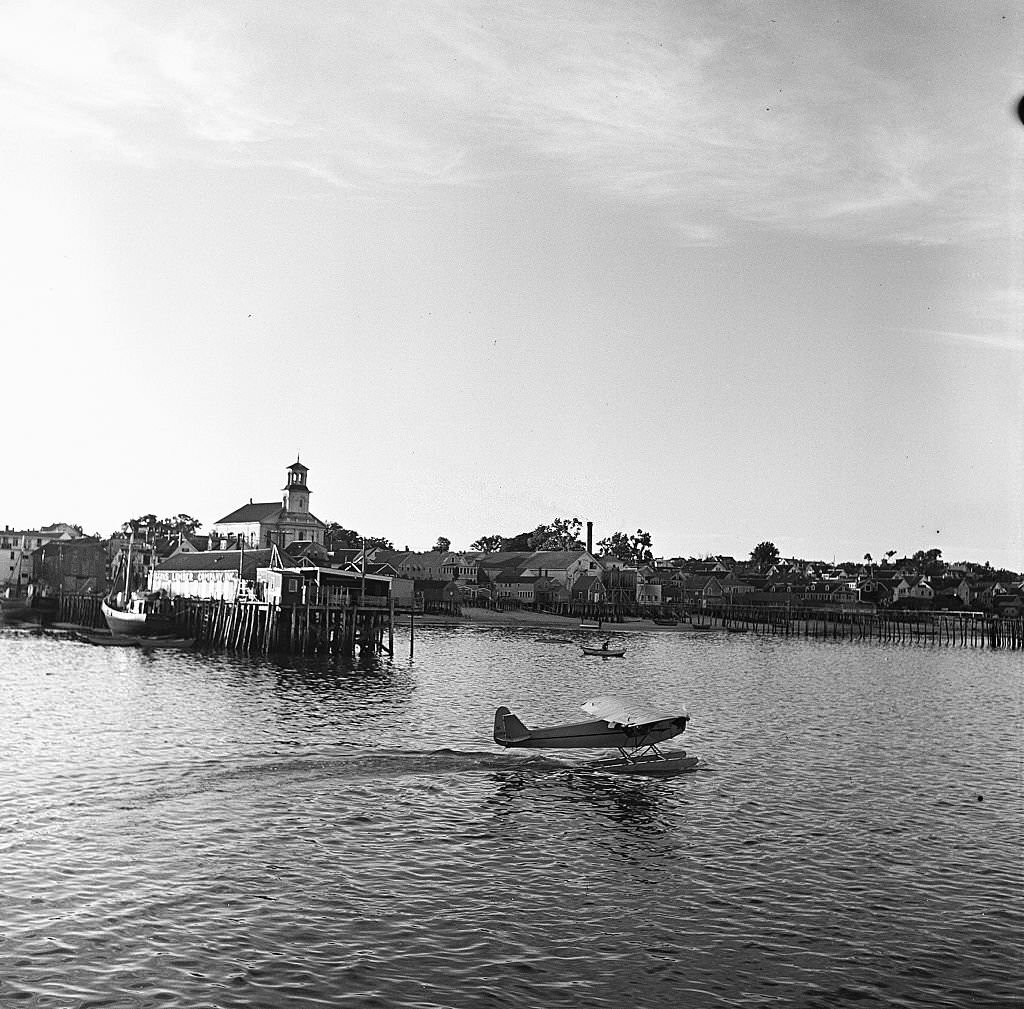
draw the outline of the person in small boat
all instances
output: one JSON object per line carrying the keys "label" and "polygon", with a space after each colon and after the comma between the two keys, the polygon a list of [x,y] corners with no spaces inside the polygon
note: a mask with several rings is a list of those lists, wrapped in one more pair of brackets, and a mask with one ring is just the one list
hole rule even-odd
{"label": "person in small boat", "polygon": [[601,646],[603,651],[608,651],[610,647],[610,639],[608,639]]}

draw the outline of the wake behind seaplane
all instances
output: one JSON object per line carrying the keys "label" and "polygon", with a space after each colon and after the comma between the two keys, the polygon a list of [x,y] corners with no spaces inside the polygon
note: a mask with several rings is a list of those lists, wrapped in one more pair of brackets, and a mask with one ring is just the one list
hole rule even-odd
{"label": "wake behind seaplane", "polygon": [[686,751],[662,752],[656,744],[680,735],[685,729],[690,716],[683,705],[671,711],[660,711],[619,696],[603,696],[589,700],[582,705],[582,710],[594,717],[589,721],[563,724],[544,728],[529,728],[504,705],[495,712],[494,741],[505,747],[566,748],[618,748],[620,756],[592,761],[579,769],[654,776],[669,776],[697,769],[699,758],[687,756]]}

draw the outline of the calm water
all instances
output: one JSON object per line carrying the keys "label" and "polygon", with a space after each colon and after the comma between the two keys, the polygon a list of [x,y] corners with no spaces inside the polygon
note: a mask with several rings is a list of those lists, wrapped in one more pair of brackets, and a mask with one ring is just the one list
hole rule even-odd
{"label": "calm water", "polygon": [[[397,659],[355,668],[329,664],[283,665],[196,654],[108,649],[0,630],[0,828],[0,1005],[53,1009],[77,1007],[434,1006],[963,1006],[1016,1004],[1022,996],[1024,749],[1021,653],[790,641],[745,635],[636,634],[624,660],[586,659],[546,630],[417,629],[415,661],[400,638]],[[625,689],[660,700],[683,698],[693,719],[681,742],[704,761],[698,773],[664,781],[579,775],[570,769],[581,754],[499,750],[490,737],[495,706],[505,702],[529,724],[574,719],[587,696]]]}

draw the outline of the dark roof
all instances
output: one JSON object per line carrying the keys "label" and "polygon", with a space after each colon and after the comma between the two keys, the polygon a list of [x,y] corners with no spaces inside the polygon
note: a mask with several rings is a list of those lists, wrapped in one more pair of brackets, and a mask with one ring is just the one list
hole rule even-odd
{"label": "dark roof", "polygon": [[271,562],[272,549],[255,549],[242,551],[233,550],[217,551],[200,551],[180,554],[169,558],[159,564],[157,571],[210,571],[237,570],[241,559],[243,575],[250,578],[254,577],[256,568],[269,566]]}
{"label": "dark roof", "polygon": [[564,550],[560,551],[538,551],[530,555],[524,563],[523,567],[547,569],[563,569],[567,568],[585,554],[586,550]]}
{"label": "dark roof", "polygon": [[217,524],[261,521],[268,522],[276,518],[283,509],[280,502],[251,503],[246,504],[218,520]]}
{"label": "dark roof", "polygon": [[531,552],[527,551],[512,551],[508,552],[494,552],[483,555],[479,558],[479,563],[481,567],[490,569],[491,568],[513,567],[517,565],[522,561],[531,556]]}
{"label": "dark roof", "polygon": [[323,545],[312,540],[304,539],[297,539],[288,543],[283,549],[284,553],[295,560],[304,557],[317,556],[326,561],[329,557],[329,553]]}

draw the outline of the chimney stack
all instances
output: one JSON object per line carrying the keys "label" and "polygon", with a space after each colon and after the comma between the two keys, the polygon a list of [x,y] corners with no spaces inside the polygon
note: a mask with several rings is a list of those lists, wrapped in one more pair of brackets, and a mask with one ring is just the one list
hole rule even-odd
{"label": "chimney stack", "polygon": [[593,522],[588,520],[586,524],[587,528],[587,537],[586,544],[588,553],[593,553]]}

